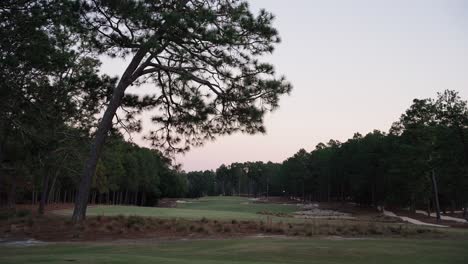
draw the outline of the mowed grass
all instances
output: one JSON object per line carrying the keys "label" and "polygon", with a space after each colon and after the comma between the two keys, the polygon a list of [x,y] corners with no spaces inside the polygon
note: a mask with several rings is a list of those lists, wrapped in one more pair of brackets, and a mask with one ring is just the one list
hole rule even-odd
{"label": "mowed grass", "polygon": [[[272,204],[256,203],[246,198],[238,197],[207,197],[199,199],[192,200],[188,203],[184,203],[178,204],[177,208],[140,207],[132,206],[92,206],[88,208],[87,214],[92,216],[101,215],[109,216],[122,215],[134,215],[164,218],[202,219],[201,218],[224,220],[264,220],[268,217],[257,212],[266,211],[276,213],[292,213],[300,209],[295,205]],[[59,214],[66,215],[71,214],[71,210],[61,210],[55,212]],[[286,221],[292,219],[284,217],[271,217],[277,221]]]}
{"label": "mowed grass", "polygon": [[134,244],[130,245],[118,244],[114,245],[84,244],[66,244],[26,247],[0,246],[0,263],[135,263],[236,263],[332,263],[336,264],[345,263],[377,263],[381,264],[400,263],[425,264],[438,263],[464,264],[468,258],[468,240],[462,240],[372,240],[335,240],[313,239],[239,239],[235,240],[216,240],[176,241],[152,244]]}

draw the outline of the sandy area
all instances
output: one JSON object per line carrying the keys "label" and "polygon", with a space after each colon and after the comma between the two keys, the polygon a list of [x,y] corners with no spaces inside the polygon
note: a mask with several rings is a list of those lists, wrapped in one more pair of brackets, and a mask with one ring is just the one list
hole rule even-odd
{"label": "sandy area", "polygon": [[417,225],[427,226],[438,227],[447,227],[449,226],[426,223],[412,218],[411,218],[403,216],[399,216],[394,213],[393,212],[384,210],[383,213],[384,215],[392,217],[398,217],[404,221],[407,222]]}

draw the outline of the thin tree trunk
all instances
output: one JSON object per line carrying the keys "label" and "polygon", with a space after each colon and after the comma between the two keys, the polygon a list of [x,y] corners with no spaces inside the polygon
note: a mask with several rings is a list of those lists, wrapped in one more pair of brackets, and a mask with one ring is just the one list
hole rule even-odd
{"label": "thin tree trunk", "polygon": [[57,198],[55,202],[58,203],[60,203],[61,199],[61,193],[62,195],[61,190],[62,189],[58,189],[57,193],[58,192]]}
{"label": "thin tree trunk", "polygon": [[135,196],[134,205],[136,205],[137,207],[138,203],[138,189],[135,193]]}
{"label": "thin tree trunk", "polygon": [[427,211],[428,217],[430,217],[431,211],[431,209],[430,198],[427,202]]}
{"label": "thin tree trunk", "polygon": [[11,184],[8,196],[8,203],[7,205],[9,209],[13,209],[13,211],[16,207],[16,181],[12,175],[11,178]]}
{"label": "thin tree trunk", "polygon": [[146,192],[144,192],[142,193],[141,204],[139,205],[144,206],[146,205]]}
{"label": "thin tree trunk", "polygon": [[466,219],[468,219],[468,207],[467,209],[468,205],[468,202],[466,202],[463,209],[463,217]]}
{"label": "thin tree trunk", "polygon": [[92,198],[92,202],[90,203],[95,204],[96,204],[96,193],[97,195],[96,191],[93,191]]}
{"label": "thin tree trunk", "polygon": [[[7,142],[10,130],[8,129],[7,128],[3,135],[3,137],[0,141],[0,190],[2,189],[2,185],[4,181],[3,166],[3,159],[4,155],[3,151],[5,148],[6,142]],[[8,124],[5,124],[5,127],[8,127]],[[0,197],[0,206],[1,204],[1,195]]]}
{"label": "thin tree trunk", "polygon": [[437,223],[438,222],[441,220],[440,211],[440,207],[438,193],[437,181],[436,178],[435,171],[433,168],[431,172],[431,177],[433,188],[434,193],[435,207],[437,219]]}
{"label": "thin tree trunk", "polygon": [[59,174],[59,170],[57,170],[54,176],[54,178],[52,182],[52,184],[48,193],[48,198],[49,198],[47,203],[51,203],[55,197],[54,196],[56,180],[57,180]]}
{"label": "thin tree trunk", "polygon": [[49,173],[47,170],[43,178],[42,187],[41,197],[39,206],[38,211],[39,214],[42,215],[44,214],[45,207],[47,200],[48,189],[49,177]]}

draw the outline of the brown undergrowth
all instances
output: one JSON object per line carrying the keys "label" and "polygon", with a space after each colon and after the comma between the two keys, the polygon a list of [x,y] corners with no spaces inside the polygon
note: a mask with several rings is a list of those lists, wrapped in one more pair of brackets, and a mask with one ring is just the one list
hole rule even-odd
{"label": "brown undergrowth", "polygon": [[211,220],[204,218],[197,220],[175,219],[160,219],[151,217],[129,216],[102,216],[90,217],[78,224],[74,224],[67,218],[52,215],[39,217],[31,215],[17,216],[0,221],[0,237],[7,240],[12,239],[32,238],[44,241],[102,241],[120,239],[159,238],[163,239],[202,238],[223,238],[238,237],[262,234],[306,237],[323,236],[365,237],[370,236],[421,237],[443,237],[447,234],[439,229],[421,227],[405,224],[375,223],[362,223],[354,221],[313,221],[301,223],[295,223],[251,221],[241,221],[237,220],[225,221]]}

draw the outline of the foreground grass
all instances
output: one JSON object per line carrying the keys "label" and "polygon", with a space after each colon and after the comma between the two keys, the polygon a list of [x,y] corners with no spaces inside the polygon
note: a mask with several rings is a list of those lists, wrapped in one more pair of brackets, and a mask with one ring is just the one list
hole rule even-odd
{"label": "foreground grass", "polygon": [[177,241],[153,244],[140,244],[126,245],[122,244],[110,245],[88,244],[63,244],[29,247],[22,247],[0,246],[0,263],[114,263],[217,263],[358,263],[411,263],[415,264],[448,263],[465,263],[468,258],[468,240],[398,240],[394,239],[382,240],[336,240],[314,239],[238,239],[234,240],[215,240]]}
{"label": "foreground grass", "polygon": [[[93,206],[88,209],[88,215],[103,215],[107,216],[124,215],[134,215],[150,217],[167,218],[199,219],[203,218],[222,220],[229,220],[233,219],[240,220],[266,220],[267,216],[256,213],[266,211],[274,213],[283,213],[287,214],[292,213],[298,210],[298,206],[292,205],[270,204],[252,203],[249,199],[240,197],[209,197],[200,199],[191,203],[179,204],[177,208],[138,207],[134,206]],[[295,219],[283,217],[272,217],[276,221],[290,221]],[[62,215],[67,215],[71,214],[71,210],[55,211]]]}

